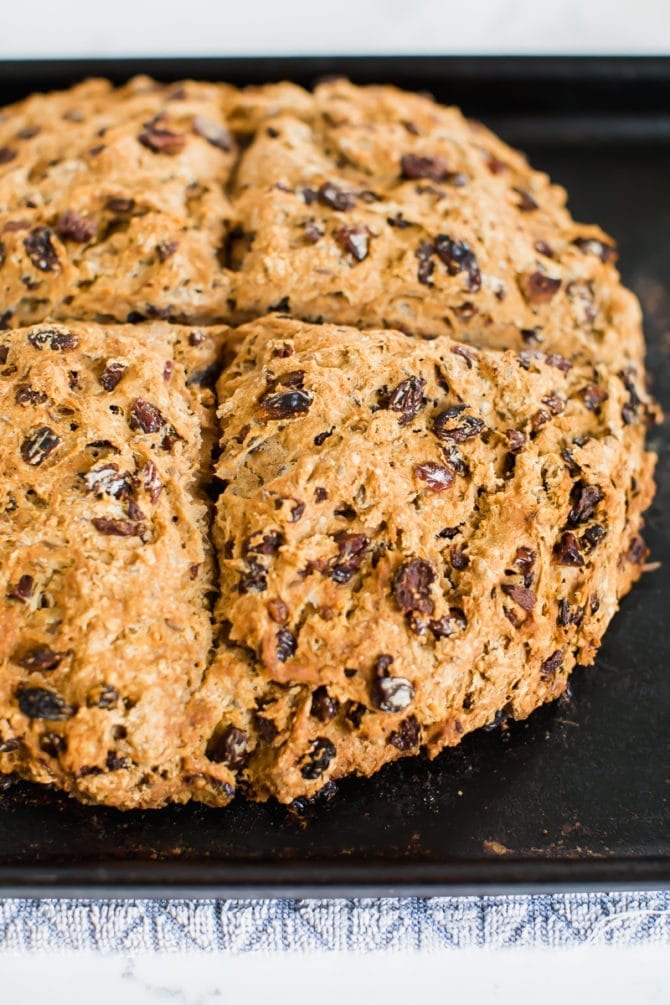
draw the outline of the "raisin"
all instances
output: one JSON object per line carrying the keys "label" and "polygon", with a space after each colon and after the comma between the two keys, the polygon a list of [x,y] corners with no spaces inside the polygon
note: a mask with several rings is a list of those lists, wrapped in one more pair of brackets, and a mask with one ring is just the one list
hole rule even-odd
{"label": "raisin", "polygon": [[538,208],[538,204],[534,198],[525,190],[518,188],[513,188],[514,192],[519,195],[519,201],[517,204],[519,209],[523,212],[530,212],[535,210]]}
{"label": "raisin", "polygon": [[395,216],[391,217],[387,217],[387,225],[400,229],[406,229],[414,225],[413,223],[404,218],[402,212],[397,212]]}
{"label": "raisin", "polygon": [[17,152],[8,147],[4,146],[0,148],[0,165],[4,165],[10,162],[16,158]]}
{"label": "raisin", "polygon": [[258,536],[258,532],[247,539],[243,545],[243,554],[245,555],[251,552],[266,555],[271,555],[276,554],[281,546],[284,542],[284,537],[279,531],[272,530],[262,534],[261,538],[256,542],[253,541],[253,537]]}
{"label": "raisin", "polygon": [[203,116],[196,116],[193,120],[192,127],[194,133],[204,139],[211,145],[225,152],[230,152],[233,147],[233,142],[230,133],[221,125],[213,120]]}
{"label": "raisin", "polygon": [[374,706],[382,711],[393,713],[401,712],[410,705],[415,695],[415,689],[411,682],[405,678],[399,677],[384,676],[376,679],[373,684],[371,691],[371,699]]}
{"label": "raisin", "polygon": [[481,287],[481,273],[474,253],[466,242],[455,241],[446,234],[439,234],[435,240],[435,250],[438,256],[446,266],[449,274],[454,276],[461,272],[465,272],[468,279],[468,288],[473,292],[479,291]]}
{"label": "raisin", "polygon": [[160,126],[155,119],[145,124],[145,128],[137,137],[141,144],[155,153],[164,153],[170,155],[180,154],[186,145],[186,136]]}
{"label": "raisin", "polygon": [[48,227],[40,226],[33,229],[23,243],[29,258],[37,270],[44,272],[51,272],[59,268],[59,261],[57,253],[52,243],[52,232]]}
{"label": "raisin", "polygon": [[593,384],[582,389],[581,394],[586,408],[596,413],[599,412],[601,404],[608,399],[609,395],[605,390]]}
{"label": "raisin", "polygon": [[593,238],[576,238],[572,243],[581,251],[586,254],[592,254],[598,257],[604,263],[616,260],[617,254],[616,249],[614,246]]}
{"label": "raisin", "polygon": [[460,532],[460,525],[457,526],[444,528],[436,534],[436,538],[450,540],[457,536]]}
{"label": "raisin", "polygon": [[469,558],[460,545],[456,544],[452,546],[450,553],[450,563],[455,570],[461,571],[468,567],[469,563]]}
{"label": "raisin", "polygon": [[453,176],[442,157],[434,157],[422,156],[414,154],[406,154],[401,157],[401,174],[403,178],[409,180],[428,179],[438,183],[447,181]]}
{"label": "raisin", "polygon": [[[364,716],[368,711],[366,706],[359,702],[349,700],[346,705],[345,718],[347,722],[355,729],[359,729]],[[351,676],[346,670],[344,675]]]}
{"label": "raisin", "polygon": [[158,475],[157,469],[155,465],[152,461],[147,461],[140,473],[143,477],[143,486],[150,496],[151,502],[155,505],[163,488],[163,484]]}
{"label": "raisin", "polygon": [[82,216],[74,210],[70,209],[64,212],[59,218],[56,227],[57,234],[63,240],[69,239],[79,243],[86,243],[94,239],[97,235],[97,224],[95,220]]}
{"label": "raisin", "polygon": [[369,249],[369,232],[366,226],[352,226],[350,227],[342,227],[335,234],[335,238],[337,242],[345,251],[349,253],[358,261],[362,261],[367,257]]}
{"label": "raisin", "polygon": [[243,594],[250,592],[263,592],[267,587],[267,571],[264,566],[252,559],[247,560],[247,570],[242,575],[239,582],[238,587],[239,592]]}
{"label": "raisin", "polygon": [[572,477],[576,477],[581,473],[581,469],[574,459],[572,452],[568,448],[564,448],[561,453],[561,457],[565,462],[569,473]]}
{"label": "raisin", "polygon": [[179,242],[175,240],[171,241],[164,241],[157,242],[156,247],[156,253],[160,263],[164,263],[168,260],[175,254],[179,247]]}
{"label": "raisin", "polygon": [[105,767],[107,771],[113,771],[126,769],[129,765],[129,760],[125,756],[121,755],[111,749],[107,754],[105,762]]}
{"label": "raisin", "polygon": [[435,246],[428,242],[422,242],[416,252],[416,256],[419,262],[417,273],[418,281],[427,286],[432,286],[432,277],[435,266],[432,256],[435,252]]}
{"label": "raisin", "polygon": [[125,215],[132,213],[135,207],[135,202],[133,198],[115,197],[109,197],[106,201],[105,205],[108,210],[116,214]]}
{"label": "raisin", "polygon": [[478,353],[469,347],[461,345],[452,347],[451,352],[454,354],[459,356],[465,360],[468,369],[472,369],[474,363],[478,357]]}
{"label": "raisin", "polygon": [[321,686],[316,688],[312,696],[310,710],[310,715],[322,722],[327,722],[333,719],[336,715],[339,708],[339,704],[337,700],[329,695],[326,686]]}
{"label": "raisin", "polygon": [[322,502],[328,499],[328,494],[327,490],[323,487],[315,487],[315,501],[318,503]]}
{"label": "raisin", "polygon": [[272,743],[278,734],[278,728],[273,720],[257,714],[255,717],[255,723],[259,737],[266,743]]}
{"label": "raisin", "polygon": [[640,535],[636,535],[632,540],[625,554],[626,560],[633,564],[641,565],[649,555],[649,550],[644,541]]}
{"label": "raisin", "polygon": [[410,716],[399,724],[399,728],[391,733],[388,738],[387,742],[395,747],[400,751],[405,752],[414,749],[419,745],[421,732],[420,726],[417,720],[414,716]]}
{"label": "raisin", "polygon": [[294,500],[295,504],[291,509],[291,513],[290,522],[294,523],[300,520],[304,513],[306,506],[305,502]]}
{"label": "raisin", "polygon": [[558,369],[564,373],[568,373],[573,366],[572,362],[571,362],[561,355],[557,353],[546,353],[544,358],[545,363]]}
{"label": "raisin", "polygon": [[62,439],[48,426],[42,426],[35,430],[23,440],[20,449],[21,456],[25,462],[33,466],[38,466],[62,443]]}
{"label": "raisin", "polygon": [[20,405],[29,405],[33,406],[39,404],[43,404],[47,399],[47,394],[35,390],[26,384],[21,384],[16,387],[15,398],[16,403]]}
{"label": "raisin", "polygon": [[430,588],[436,577],[434,568],[430,563],[422,559],[414,558],[400,566],[394,576],[392,589],[394,598],[401,610],[405,613],[416,611],[423,614],[432,614],[434,610],[434,604],[430,594]]}
{"label": "raisin", "polygon": [[137,398],[131,407],[129,419],[129,425],[132,430],[147,433],[154,433],[160,431],[165,424],[165,418],[157,407],[149,402],[141,398]]}
{"label": "raisin", "polygon": [[32,597],[34,590],[34,581],[32,576],[25,574],[20,576],[17,582],[13,585],[10,584],[7,595],[8,598],[17,600],[23,603],[27,602]]}
{"label": "raisin", "polygon": [[435,492],[441,492],[450,487],[454,479],[454,474],[451,468],[433,462],[426,462],[415,467],[414,471],[417,478],[425,482],[428,488]]}
{"label": "raisin", "polygon": [[506,430],[506,435],[508,442],[510,451],[515,454],[521,450],[527,441],[527,437],[525,433],[521,431],[513,429]]}
{"label": "raisin", "polygon": [[577,481],[574,485],[571,494],[572,507],[568,516],[568,524],[574,527],[589,520],[593,515],[596,505],[605,497],[602,489],[596,485],[586,485],[581,481]]}
{"label": "raisin", "polygon": [[86,493],[92,493],[99,499],[105,494],[118,499],[130,498],[134,490],[134,478],[128,473],[119,473],[118,465],[114,463],[108,463],[96,468],[92,468],[82,476]]}
{"label": "raisin", "polygon": [[101,687],[95,703],[99,708],[108,710],[115,708],[119,699],[119,693],[115,687],[104,683]]}
{"label": "raisin", "polygon": [[333,536],[338,546],[338,553],[328,564],[328,575],[337,583],[343,584],[348,582],[360,568],[363,562],[370,542],[366,535],[342,531]]}
{"label": "raisin", "polygon": [[303,389],[297,389],[261,397],[258,416],[261,421],[275,421],[307,414],[313,401],[312,395]]}
{"label": "raisin", "polygon": [[321,446],[325,441],[328,438],[333,434],[335,426],[331,428],[320,433],[315,436],[313,441],[316,446]]}
{"label": "raisin", "polygon": [[16,659],[17,664],[24,668],[33,671],[46,672],[55,670],[60,664],[65,653],[54,652],[48,645],[37,645]]}
{"label": "raisin", "polygon": [[429,620],[428,626],[436,639],[447,638],[457,632],[463,631],[467,626],[467,619],[462,609],[450,606],[448,615],[443,615],[440,619]]}
{"label": "raisin", "polygon": [[484,423],[481,419],[467,415],[462,416],[461,424],[449,425],[452,420],[461,416],[461,413],[469,406],[463,405],[455,405],[445,409],[433,419],[432,428],[435,435],[441,440],[449,440],[456,443],[462,443],[481,434],[484,428]]}
{"label": "raisin", "polygon": [[547,406],[552,415],[557,415],[562,413],[565,408],[565,400],[555,392],[552,392],[541,399],[543,404]]}
{"label": "raisin", "polygon": [[531,417],[531,426],[534,432],[538,431],[546,425],[550,421],[551,417],[550,413],[544,409],[538,409]]}
{"label": "raisin", "polygon": [[67,743],[66,738],[59,734],[51,733],[44,733],[40,738],[39,744],[41,751],[52,757],[57,757],[66,751],[67,747]]}
{"label": "raisin", "polygon": [[[519,546],[516,550],[515,557],[512,564],[518,568],[524,575],[525,579],[530,579],[532,583],[532,569],[537,558],[537,554],[534,550],[527,546]],[[525,586],[529,586],[529,582],[525,582]]]}
{"label": "raisin", "polygon": [[564,659],[564,653],[560,650],[556,650],[541,664],[540,675],[543,680],[548,680],[555,675],[556,671],[562,666]]}
{"label": "raisin", "polygon": [[398,384],[395,388],[389,390],[387,386],[378,389],[377,394],[380,409],[393,411],[399,414],[399,425],[404,426],[411,422],[425,403],[423,392],[427,382],[422,378],[412,376]]}
{"label": "raisin", "polygon": [[347,211],[353,208],[356,202],[356,198],[353,192],[346,191],[329,182],[324,182],[318,190],[317,196],[318,200],[323,204],[337,211]]}
{"label": "raisin", "polygon": [[285,662],[296,653],[297,646],[297,640],[294,634],[286,628],[282,627],[276,632],[276,653],[278,661]]}
{"label": "raisin", "polygon": [[554,555],[556,560],[561,564],[571,566],[580,567],[584,565],[584,558],[579,548],[579,544],[574,534],[568,532],[563,534],[557,543],[554,548]]}
{"label": "raisin", "polygon": [[523,294],[527,301],[533,304],[544,304],[550,302],[558,291],[561,285],[561,280],[548,276],[541,272],[537,271],[523,277],[520,281],[520,287]]}
{"label": "raisin", "polygon": [[304,756],[301,772],[302,777],[308,780],[314,780],[318,778],[325,772],[336,755],[336,749],[332,742],[328,739],[323,737],[319,737],[312,741],[309,753]]}
{"label": "raisin", "polygon": [[37,350],[48,348],[53,351],[68,351],[74,349],[78,344],[78,338],[73,332],[46,328],[31,331],[27,337],[28,342]]}
{"label": "raisin", "polygon": [[535,593],[531,590],[525,587],[506,584],[503,584],[501,588],[503,593],[507,595],[519,606],[524,610],[528,612],[532,612],[537,600]]}
{"label": "raisin", "polygon": [[125,537],[136,536],[142,536],[144,529],[143,525],[129,520],[104,517],[94,517],[91,521],[96,530],[104,535]]}
{"label": "raisin", "polygon": [[75,713],[75,709],[71,706],[58,694],[50,690],[43,688],[21,688],[17,693],[18,704],[21,711],[26,717],[33,719],[43,719],[53,721],[63,721],[72,717]]}
{"label": "raisin", "polygon": [[589,550],[594,549],[606,535],[606,529],[600,525],[596,524],[586,530],[582,536],[581,541]]}
{"label": "raisin", "polygon": [[309,243],[314,244],[318,243],[318,242],[324,234],[324,230],[313,220],[309,220],[304,223],[303,230],[305,238]]}
{"label": "raisin", "polygon": [[233,769],[240,769],[244,767],[248,759],[248,737],[245,731],[229,723],[224,731],[210,740],[207,746],[206,755],[209,760],[218,763],[223,763]]}

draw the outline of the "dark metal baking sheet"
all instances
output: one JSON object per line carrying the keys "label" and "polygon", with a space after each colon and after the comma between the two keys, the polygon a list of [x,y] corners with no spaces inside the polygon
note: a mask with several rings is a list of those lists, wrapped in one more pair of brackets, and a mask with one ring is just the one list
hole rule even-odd
{"label": "dark metal baking sheet", "polygon": [[[298,820],[278,806],[237,803],[224,811],[189,805],[148,814],[82,807],[64,797],[24,785],[11,786],[0,799],[0,893],[4,895],[90,893],[207,896],[406,894],[670,886],[670,688],[668,626],[670,611],[670,518],[669,431],[666,425],[653,434],[660,454],[659,493],[648,518],[648,541],[662,568],[648,575],[625,601],[607,635],[595,669],[575,672],[570,696],[503,730],[481,731],[431,763],[415,760],[388,766],[375,779],[343,781],[335,798]],[[287,78],[307,83],[325,74],[344,73],[361,82],[378,81],[432,91],[440,100],[456,102],[526,149],[532,161],[568,187],[572,211],[580,219],[598,221],[618,239],[623,277],[639,294],[645,311],[651,373],[658,398],[670,410],[670,59],[385,58],[366,59],[148,60],[1,64],[0,102],[14,100],[33,90],[65,85],[87,75],[106,75],[120,81],[141,70],[168,81],[187,76],[245,83]]]}

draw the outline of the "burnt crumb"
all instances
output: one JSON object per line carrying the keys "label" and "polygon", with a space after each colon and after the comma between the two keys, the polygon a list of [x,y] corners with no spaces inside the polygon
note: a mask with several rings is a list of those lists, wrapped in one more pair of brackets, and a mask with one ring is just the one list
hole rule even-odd
{"label": "burnt crumb", "polygon": [[7,598],[17,600],[22,603],[26,603],[33,595],[34,589],[34,580],[32,576],[27,574],[22,574],[14,585],[10,584],[8,589]]}
{"label": "burnt crumb", "polygon": [[[439,440],[449,440],[455,443],[462,443],[481,434],[484,429],[484,422],[480,419],[473,416],[460,414],[469,406],[459,405],[450,406],[439,413],[433,420],[432,429]],[[461,420],[456,424],[451,424],[454,419]]]}
{"label": "burnt crumb", "polygon": [[310,751],[304,756],[301,769],[301,776],[307,780],[314,780],[318,778],[325,772],[336,755],[336,749],[333,743],[329,739],[322,737],[318,737],[311,742]]}
{"label": "burnt crumb", "polygon": [[40,328],[30,332],[27,337],[28,342],[37,350],[41,350],[47,348],[53,351],[59,351],[63,352],[71,350],[77,347],[78,343],[78,338],[73,332],[46,328]]}
{"label": "burnt crumb", "polygon": [[364,716],[368,710],[366,706],[362,703],[351,700],[346,702],[344,717],[347,723],[354,729],[359,729]]}
{"label": "burnt crumb", "polygon": [[343,190],[331,182],[325,182],[320,187],[317,193],[318,201],[331,208],[338,211],[347,211],[353,208],[356,203],[356,197],[353,192]]}
{"label": "burnt crumb", "polygon": [[264,566],[252,559],[246,561],[246,570],[241,576],[238,585],[238,589],[241,594],[252,592],[263,592],[267,587],[267,571]]}
{"label": "burnt crumb", "polygon": [[307,414],[311,406],[313,399],[310,393],[301,389],[296,389],[263,396],[260,400],[259,405],[258,416],[261,421],[276,421]]}
{"label": "burnt crumb", "polygon": [[54,652],[48,645],[38,645],[33,648],[26,651],[21,656],[16,658],[16,662],[24,668],[32,671],[47,672],[55,670],[60,664],[65,654],[60,652]]}
{"label": "burnt crumb", "polygon": [[62,439],[48,426],[41,426],[24,438],[20,448],[20,453],[23,460],[32,466],[38,466],[62,443]]}
{"label": "burnt crumb", "polygon": [[414,470],[415,476],[426,484],[428,488],[435,492],[441,492],[450,487],[454,479],[454,473],[452,469],[443,465],[433,462],[426,462],[416,466]]}
{"label": "burnt crumb", "polygon": [[603,402],[607,400],[609,396],[607,392],[603,389],[593,384],[591,384],[582,389],[581,393],[585,407],[594,413],[598,413]]}
{"label": "burnt crumb", "polygon": [[650,552],[643,539],[640,535],[636,535],[632,540],[625,554],[625,558],[629,563],[639,565],[643,564],[648,557]]}
{"label": "burnt crumb", "polygon": [[535,594],[532,590],[525,587],[507,584],[503,584],[501,588],[503,593],[510,597],[517,605],[527,612],[531,612],[537,602],[537,598]]}
{"label": "burnt crumb", "polygon": [[50,756],[55,758],[66,751],[67,747],[67,742],[65,737],[57,733],[49,732],[42,735],[39,742],[40,750]]}
{"label": "burnt crumb", "polygon": [[282,534],[276,530],[272,530],[267,532],[258,532],[252,535],[245,540],[242,547],[242,552],[245,556],[250,552],[266,555],[273,555],[277,553],[282,544],[284,544],[284,538]]}
{"label": "burnt crumb", "polygon": [[53,721],[64,721],[72,717],[75,713],[75,709],[70,705],[57,693],[46,688],[33,687],[18,689],[17,698],[20,711],[29,719],[41,719]]}
{"label": "burnt crumb", "polygon": [[420,744],[421,729],[417,720],[414,716],[410,716],[401,722],[398,729],[393,731],[387,739],[387,743],[395,747],[400,751],[404,752],[415,749]]}
{"label": "burnt crumb", "polygon": [[33,229],[23,242],[29,258],[36,269],[43,272],[51,272],[60,268],[59,258],[52,242],[52,232],[48,227],[40,226]]}
{"label": "burnt crumb", "polygon": [[335,234],[335,238],[338,244],[347,252],[351,254],[356,261],[361,262],[367,257],[369,249],[369,232],[367,227],[363,226],[353,226],[349,227],[341,227]]}
{"label": "burnt crumb", "polygon": [[316,446],[321,446],[325,441],[328,438],[333,434],[335,428],[334,426],[327,430],[323,431],[315,436],[313,441]]}
{"label": "burnt crumb", "polygon": [[540,673],[541,678],[546,681],[552,678],[558,669],[562,666],[564,659],[564,653],[560,650],[556,650],[541,664]]}
{"label": "burnt crumb", "polygon": [[521,278],[519,285],[524,296],[529,303],[539,305],[547,303],[551,301],[560,288],[561,284],[561,279],[551,277],[541,272],[537,271]]}
{"label": "burnt crumb", "polygon": [[579,547],[579,543],[573,533],[565,532],[554,547],[554,558],[561,564],[571,566],[580,567],[584,565],[584,559]]}
{"label": "burnt crumb", "polygon": [[144,130],[137,137],[140,144],[155,153],[163,153],[173,156],[182,152],[186,144],[186,136],[160,126],[155,119],[145,124]]}
{"label": "burnt crumb", "polygon": [[317,687],[312,696],[310,710],[310,715],[315,718],[324,723],[333,719],[337,714],[339,707],[339,702],[328,694],[328,689],[324,686]]}
{"label": "burnt crumb", "polygon": [[454,276],[462,272],[466,273],[469,291],[478,292],[481,287],[481,273],[474,253],[467,243],[453,240],[449,235],[439,234],[435,239],[435,252],[447,268],[448,274]]}
{"label": "burnt crumb", "polygon": [[414,558],[400,566],[394,576],[392,588],[393,595],[401,611],[408,613],[414,611],[423,614],[432,614],[434,610],[434,603],[430,594],[430,588],[436,578],[435,570],[430,563],[422,559]]}
{"label": "burnt crumb", "polygon": [[211,145],[225,152],[230,152],[233,147],[233,143],[231,135],[223,126],[211,119],[204,116],[197,116],[193,119],[192,128],[194,133],[204,139]]}
{"label": "burnt crumb", "polygon": [[525,433],[519,430],[510,429],[506,431],[506,435],[510,451],[515,454],[521,451],[527,441],[527,437]]}
{"label": "burnt crumb", "polygon": [[425,404],[423,392],[426,386],[426,381],[422,378],[412,376],[398,384],[395,388],[390,389],[385,385],[377,390],[378,407],[383,410],[388,410],[399,413],[399,425],[404,426],[410,423]]}
{"label": "burnt crumb", "polygon": [[599,258],[604,263],[617,260],[617,252],[614,246],[593,238],[576,238],[572,243],[581,251],[586,254],[592,254]]}
{"label": "burnt crumb", "polygon": [[17,386],[15,394],[15,400],[17,404],[34,406],[39,404],[43,404],[47,399],[47,394],[35,390],[26,384],[21,384]]}
{"label": "burnt crumb", "polygon": [[94,517],[91,521],[96,530],[103,535],[126,537],[137,536],[141,537],[145,529],[143,525],[129,520],[120,518]]}
{"label": "burnt crumb", "polygon": [[333,536],[338,546],[338,552],[335,558],[331,559],[327,566],[328,574],[335,582],[342,584],[347,583],[360,568],[364,560],[370,542],[366,535],[341,531]]}
{"label": "burnt crumb", "polygon": [[97,222],[91,218],[82,216],[74,210],[68,208],[59,218],[56,227],[56,231],[59,237],[63,240],[70,240],[80,243],[86,243],[94,239],[97,235]]}
{"label": "burnt crumb", "polygon": [[596,506],[605,496],[599,485],[587,485],[580,480],[575,483],[571,492],[571,499],[572,507],[568,516],[568,524],[573,527],[588,521],[593,515]]}
{"label": "burnt crumb", "polygon": [[417,275],[418,281],[425,285],[432,286],[432,277],[435,268],[435,264],[432,257],[435,252],[435,246],[429,242],[423,241],[415,253],[419,263],[418,266]]}
{"label": "burnt crumb", "polygon": [[297,640],[294,634],[286,628],[282,627],[276,632],[276,653],[278,661],[285,662],[296,653],[297,646]]}
{"label": "burnt crumb", "polygon": [[206,750],[206,758],[215,763],[223,763],[235,770],[243,768],[248,760],[248,737],[245,731],[233,725],[229,724],[222,732],[213,736],[208,743]]}

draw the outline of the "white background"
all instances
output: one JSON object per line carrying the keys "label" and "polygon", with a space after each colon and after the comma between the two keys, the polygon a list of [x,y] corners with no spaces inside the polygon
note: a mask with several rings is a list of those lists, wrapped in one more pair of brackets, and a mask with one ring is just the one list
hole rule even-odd
{"label": "white background", "polygon": [[[188,0],[184,1],[113,0],[109,4],[88,0],[34,0],[23,4],[0,0],[0,58],[111,55],[220,55],[342,53],[670,53],[670,0],[409,0],[343,0],[330,4],[321,0]],[[282,1002],[303,1003],[379,1002],[385,1005],[432,1000],[505,1005],[604,1002],[608,1005],[660,1005],[669,1001],[670,951],[651,946],[633,950],[582,948],[559,955],[526,950],[495,954],[449,953],[420,959],[407,955],[359,957],[245,957],[105,958],[81,956],[2,959],[2,1001],[65,1001],[72,1005],[136,1005],[164,1001],[193,1005]]]}

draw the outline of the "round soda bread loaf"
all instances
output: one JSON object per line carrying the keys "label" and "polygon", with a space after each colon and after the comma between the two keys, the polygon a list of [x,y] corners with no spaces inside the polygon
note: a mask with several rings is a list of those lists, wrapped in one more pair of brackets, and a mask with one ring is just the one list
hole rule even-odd
{"label": "round soda bread loaf", "polygon": [[477,122],[416,94],[331,80],[311,93],[287,83],[245,89],[190,81],[166,85],[139,76],[120,89],[98,79],[0,110],[0,740],[0,772],[54,784],[85,801],[139,809],[193,799],[224,806],[237,791],[255,799],[308,799],[347,773],[370,774],[391,759],[456,744],[465,733],[507,715],[521,717],[562,693],[574,662],[590,664],[621,597],[645,568],[642,515],[653,494],[654,455],[645,450],[645,429],[659,414],[645,391],[644,350],[638,302],[619,282],[614,242],[597,227],[573,222],[562,190]]}
{"label": "round soda bread loaf", "polygon": [[214,531],[222,587],[216,614],[221,624],[218,654],[208,671],[203,696],[222,712],[207,746],[210,757],[241,772],[247,793],[287,801],[314,794],[329,781],[351,772],[369,774],[388,761],[423,748],[431,755],[502,713],[520,717],[561,694],[574,663],[590,664],[620,598],[640,574],[645,553],[640,536],[641,515],[652,497],[654,457],[643,449],[646,424],[651,408],[636,376],[535,351],[482,351],[445,337],[427,343],[390,331],[367,331],[274,318],[249,324],[247,341],[218,386],[222,441],[217,473],[222,485]]}
{"label": "round soda bread loaf", "polygon": [[191,755],[186,703],[200,684],[211,647],[210,604],[215,572],[208,537],[207,497],[214,397],[208,385],[212,366],[220,366],[227,333],[218,328],[186,329],[161,323],[106,328],[84,324],[47,324],[0,334],[0,414],[2,418],[0,508],[0,771],[63,787],[80,799],[127,807],[145,807],[188,798],[194,789],[214,784],[221,799],[232,791],[226,767],[207,764],[204,779]]}

